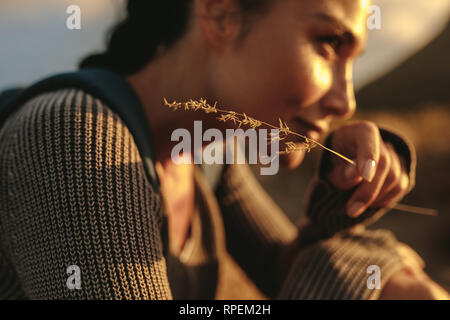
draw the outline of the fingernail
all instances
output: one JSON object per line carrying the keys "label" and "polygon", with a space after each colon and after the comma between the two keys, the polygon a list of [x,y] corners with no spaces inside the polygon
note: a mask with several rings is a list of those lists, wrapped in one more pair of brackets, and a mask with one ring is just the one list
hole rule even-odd
{"label": "fingernail", "polygon": [[351,217],[355,217],[359,215],[362,211],[365,204],[362,202],[354,202],[350,207],[348,211],[348,215]]}
{"label": "fingernail", "polygon": [[370,159],[365,162],[361,175],[363,178],[369,182],[370,182],[373,180],[375,173],[375,166],[376,164],[374,160]]}

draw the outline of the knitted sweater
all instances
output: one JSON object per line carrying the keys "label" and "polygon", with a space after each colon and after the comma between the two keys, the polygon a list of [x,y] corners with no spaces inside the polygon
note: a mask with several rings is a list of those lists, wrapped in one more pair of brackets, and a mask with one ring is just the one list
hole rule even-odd
{"label": "knitted sweater", "polygon": [[[395,272],[404,266],[395,248],[397,239],[387,231],[367,231],[361,225],[380,215],[380,211],[370,210],[359,219],[346,218],[344,205],[350,194],[335,190],[320,178],[313,185],[308,210],[309,222],[299,228],[291,222],[257,182],[247,165],[228,165],[223,172],[218,189],[214,193],[198,167],[195,172],[195,212],[192,219],[190,235],[181,253],[176,255],[168,251],[162,240],[162,218],[165,213],[159,190],[154,190],[148,180],[137,148],[130,132],[118,116],[100,101],[79,90],[69,88],[35,96],[12,114],[0,130],[0,299],[28,298],[33,299],[133,299],[214,298],[219,268],[227,251],[268,298],[317,299],[376,299],[380,291],[367,288],[367,266],[375,264],[381,268],[382,284]],[[79,267],[82,283],[76,288],[68,286],[69,266]],[[412,168],[415,164],[413,154],[398,137],[391,134]]]}

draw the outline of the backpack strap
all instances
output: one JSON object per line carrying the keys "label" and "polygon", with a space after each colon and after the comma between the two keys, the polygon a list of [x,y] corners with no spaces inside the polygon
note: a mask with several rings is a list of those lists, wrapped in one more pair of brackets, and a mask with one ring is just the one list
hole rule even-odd
{"label": "backpack strap", "polygon": [[3,114],[4,110],[6,110],[8,105],[19,95],[23,90],[22,88],[11,88],[13,89],[8,89],[1,92],[0,93],[0,123],[4,121]]}
{"label": "backpack strap", "polygon": [[131,87],[123,77],[111,71],[104,69],[81,69],[83,70],[73,72],[58,74],[44,79],[23,90],[19,89],[11,89],[3,92],[0,96],[0,127],[9,115],[20,106],[35,96],[43,93],[59,89],[75,87],[82,90],[100,100],[111,109],[118,114],[130,130],[133,136],[142,158],[144,162],[144,166],[150,182],[155,189],[159,192],[159,182],[155,167],[155,155],[151,133],[146,116],[140,101]]}

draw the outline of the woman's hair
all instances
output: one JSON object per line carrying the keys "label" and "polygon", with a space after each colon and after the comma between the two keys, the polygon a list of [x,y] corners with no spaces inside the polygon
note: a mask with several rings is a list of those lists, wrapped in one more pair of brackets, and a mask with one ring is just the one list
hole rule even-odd
{"label": "woman's hair", "polygon": [[[80,68],[100,67],[109,69],[123,75],[131,74],[139,70],[158,54],[159,48],[168,48],[181,38],[188,29],[191,9],[193,0],[127,0],[127,14],[125,19],[119,23],[110,31],[105,52],[88,56],[81,61]],[[248,32],[249,17],[257,13],[261,13],[268,7],[268,3],[276,0],[236,0],[240,6],[240,10],[242,14],[244,30],[241,35]]]}

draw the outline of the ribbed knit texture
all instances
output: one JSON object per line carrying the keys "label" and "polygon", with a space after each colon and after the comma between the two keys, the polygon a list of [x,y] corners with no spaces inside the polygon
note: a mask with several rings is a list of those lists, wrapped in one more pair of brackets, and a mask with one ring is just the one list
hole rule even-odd
{"label": "ribbed knit texture", "polygon": [[[180,256],[164,255],[161,229],[164,206],[158,191],[153,190],[146,176],[140,155],[129,130],[116,114],[92,96],[75,89],[66,89],[40,95],[31,100],[10,117],[0,131],[0,298],[63,299],[140,299],[213,298],[221,259],[227,250],[261,290],[270,298],[309,299],[357,299],[376,298],[378,293],[366,290],[366,265],[375,264],[380,266],[384,283],[391,274],[403,266],[395,247],[395,237],[383,231],[372,232],[340,229],[346,225],[334,224],[331,238],[307,237],[309,228],[300,229],[291,222],[257,182],[247,165],[227,165],[215,196],[197,170],[195,175],[196,191],[196,208],[191,225],[191,234]],[[335,192],[320,192],[320,185],[315,186],[313,213],[340,212],[345,194]],[[69,290],[66,285],[68,276],[66,268],[75,264],[81,268],[81,290]],[[323,206],[331,196],[337,198],[333,205]],[[314,224],[311,229],[322,229]]]}
{"label": "ribbed knit texture", "polygon": [[[311,300],[358,300],[377,299],[384,285],[395,272],[399,271],[405,266],[396,249],[396,239],[388,230],[369,231],[362,228],[360,232],[349,232],[326,240],[322,240],[312,245],[297,251],[277,299]],[[372,272],[368,273],[368,268],[372,265],[378,266],[380,270],[380,289],[369,288],[367,281]]]}
{"label": "ribbed knit texture", "polygon": [[[167,277],[160,232],[161,222],[160,197],[152,189],[145,177],[144,169],[137,148],[129,131],[119,118],[99,101],[77,90],[62,90],[55,93],[44,94],[32,100],[7,121],[0,138],[1,172],[2,185],[1,200],[2,253],[0,265],[8,264],[7,273],[0,278],[9,277],[12,281],[1,281],[0,286],[0,297],[15,298],[14,287],[23,287],[24,297],[49,299],[60,298],[113,299],[168,299],[172,297]],[[81,270],[81,290],[69,290],[66,285],[67,278],[66,267],[77,264]],[[14,270],[18,277],[10,277]]]}
{"label": "ribbed knit texture", "polygon": [[[311,235],[308,228],[296,228],[257,182],[247,165],[233,165],[226,168],[223,181],[216,193],[222,210],[226,230],[227,248],[230,253],[267,297],[281,299],[376,299],[381,291],[367,288],[367,280],[370,275],[366,272],[369,265],[377,265],[381,272],[381,285],[385,284],[392,274],[405,267],[396,249],[397,241],[389,231],[383,230],[372,231],[366,230],[363,225],[356,225],[349,229],[338,229],[338,224],[333,226],[333,230],[340,233],[323,241],[319,236],[313,244],[302,242]],[[334,210],[341,212],[340,207],[325,207],[317,213],[327,210],[332,215]],[[322,197],[326,199],[332,195],[323,192]]]}

